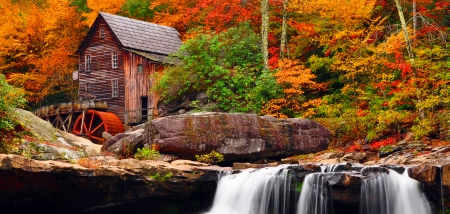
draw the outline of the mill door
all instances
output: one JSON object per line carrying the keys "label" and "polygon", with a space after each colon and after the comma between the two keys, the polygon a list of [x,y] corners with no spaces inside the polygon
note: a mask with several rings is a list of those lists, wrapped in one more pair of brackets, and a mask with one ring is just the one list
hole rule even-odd
{"label": "mill door", "polygon": [[148,112],[149,114],[148,107],[148,98],[146,95],[145,97],[141,97],[141,114],[142,116],[141,121],[147,121],[149,117]]}

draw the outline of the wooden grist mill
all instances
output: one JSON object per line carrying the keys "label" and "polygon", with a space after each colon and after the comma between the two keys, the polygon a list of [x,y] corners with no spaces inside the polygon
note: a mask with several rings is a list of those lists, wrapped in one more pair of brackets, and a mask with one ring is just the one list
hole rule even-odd
{"label": "wooden grist mill", "polygon": [[80,69],[74,73],[74,78],[78,83],[79,100],[75,101],[42,107],[34,111],[36,115],[50,122],[56,127],[64,131],[90,138],[94,143],[103,143],[102,133],[107,132],[113,135],[124,132],[124,125],[135,125],[149,121],[158,115],[157,108],[158,97],[149,91],[154,81],[151,77],[156,72],[162,72],[165,65],[171,65],[165,61],[168,55],[177,51],[181,44],[178,31],[173,28],[110,14],[100,12],[96,19],[76,51]]}

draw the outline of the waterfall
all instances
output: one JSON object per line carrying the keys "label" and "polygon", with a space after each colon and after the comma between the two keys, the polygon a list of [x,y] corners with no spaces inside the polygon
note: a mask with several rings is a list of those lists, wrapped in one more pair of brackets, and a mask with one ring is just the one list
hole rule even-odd
{"label": "waterfall", "polygon": [[218,183],[218,185],[212,208],[206,213],[215,214],[263,214],[267,213],[280,214],[291,214],[293,209],[291,201],[296,201],[295,193],[290,192],[292,187],[294,174],[287,168],[290,165],[282,165],[277,167],[258,169],[250,169],[244,170],[238,174],[229,174],[222,177]]}
{"label": "waterfall", "polygon": [[400,174],[393,170],[388,170],[388,173],[370,173],[369,178],[362,181],[361,198],[361,203],[360,214],[404,214],[406,213],[411,214],[430,214],[432,213],[430,205],[425,196],[420,190],[419,182],[413,179],[408,176],[407,170]]}
{"label": "waterfall", "polygon": [[[330,179],[340,178],[343,173],[350,173],[361,178],[360,206],[359,214],[432,214],[431,207],[424,194],[421,192],[419,182],[409,177],[406,169],[401,175],[395,171],[383,167],[365,168],[360,173],[361,167],[354,168],[350,165],[337,165],[321,166],[321,172],[308,174],[301,183],[296,176],[296,172],[290,169],[293,165],[284,165],[259,169],[247,169],[235,174],[229,172],[221,174],[212,208],[206,213],[211,214],[289,214],[293,213],[300,214],[327,214],[342,213],[342,210],[334,210],[332,188],[336,181],[330,183]],[[353,210],[358,213],[357,208]]]}
{"label": "waterfall", "polygon": [[314,173],[306,176],[303,185],[301,192],[300,198],[298,202],[298,206],[297,214],[331,214],[333,213],[331,197],[331,188],[327,185],[327,181],[323,173]]}
{"label": "waterfall", "polygon": [[297,206],[297,214],[332,214],[333,212],[331,197],[331,187],[327,184],[327,180],[324,174],[330,174],[346,170],[345,169],[345,164],[334,164],[321,166],[321,173],[314,173],[310,174],[305,177],[301,191],[301,194]]}

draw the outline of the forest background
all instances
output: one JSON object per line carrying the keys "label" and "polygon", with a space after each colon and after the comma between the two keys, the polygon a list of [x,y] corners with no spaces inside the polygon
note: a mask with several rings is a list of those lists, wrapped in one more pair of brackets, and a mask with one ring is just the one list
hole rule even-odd
{"label": "forest background", "polygon": [[184,44],[178,52],[171,57],[178,61],[176,66],[167,67],[162,75],[150,77],[160,80],[152,90],[158,93],[165,102],[173,102],[193,93],[205,92],[213,106],[210,110],[254,113],[282,118],[291,117],[315,118],[328,127],[344,142],[354,142],[343,146],[356,150],[360,149],[361,143],[355,140],[363,139],[376,149],[411,131],[417,139],[438,136],[442,126],[449,124],[450,90],[450,46],[448,42],[450,30],[450,0],[314,0],[123,0],[0,0],[0,119],[0,129],[10,129],[14,126],[8,118],[8,109],[17,106],[33,107],[77,99],[78,83],[72,79],[72,72],[77,70],[77,58],[73,56],[77,48],[99,11],[115,14],[174,27],[180,32]]}

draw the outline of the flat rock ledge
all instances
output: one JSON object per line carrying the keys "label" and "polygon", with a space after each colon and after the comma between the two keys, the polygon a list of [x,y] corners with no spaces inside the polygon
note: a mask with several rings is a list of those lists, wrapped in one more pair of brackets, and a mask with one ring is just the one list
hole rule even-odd
{"label": "flat rock ledge", "polygon": [[160,152],[166,154],[172,154],[184,159],[194,159],[195,155],[208,153],[214,150],[222,153],[227,161],[248,161],[257,160],[263,158],[281,158],[296,155],[317,152],[326,149],[329,144],[330,131],[315,121],[297,118],[287,119],[278,119],[268,116],[258,116],[254,114],[228,113],[205,112],[185,115],[170,116],[153,120],[149,129],[149,134],[146,142],[152,142],[158,147]]}
{"label": "flat rock ledge", "polygon": [[110,157],[98,157],[92,159],[99,167],[94,169],[86,168],[76,164],[49,160],[45,161],[34,160],[23,156],[0,154],[0,205],[3,211],[10,210],[16,213],[86,213],[109,212],[116,213],[133,211],[129,207],[135,207],[137,211],[147,211],[147,213],[197,213],[206,209],[212,202],[217,183],[217,175],[219,171],[230,169],[216,166],[211,166],[193,161],[179,160],[169,163],[161,161],[140,161],[133,159],[118,160]]}

